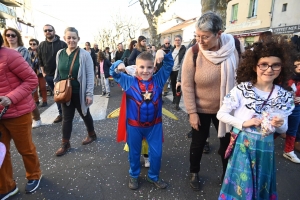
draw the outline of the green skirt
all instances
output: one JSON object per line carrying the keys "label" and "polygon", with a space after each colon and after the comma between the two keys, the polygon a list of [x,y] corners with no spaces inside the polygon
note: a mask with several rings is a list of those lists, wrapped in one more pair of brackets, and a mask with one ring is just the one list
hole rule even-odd
{"label": "green skirt", "polygon": [[[274,144],[273,134],[266,137],[248,132],[241,131],[237,138],[235,146],[231,156],[229,159],[226,172],[218,200],[230,200],[234,199],[249,200],[255,199],[256,200],[274,200],[278,199],[276,188],[276,174],[275,167]],[[240,131],[234,127],[233,132],[236,134]]]}

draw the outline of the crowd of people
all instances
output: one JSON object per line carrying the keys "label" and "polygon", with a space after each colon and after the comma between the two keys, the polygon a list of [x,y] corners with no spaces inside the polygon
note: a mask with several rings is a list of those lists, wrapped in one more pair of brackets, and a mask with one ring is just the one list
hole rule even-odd
{"label": "crowd of people", "polygon": [[[77,110],[87,129],[86,137],[82,140],[82,145],[90,144],[97,139],[93,118],[90,113],[90,107],[93,102],[94,87],[101,83],[101,96],[111,97],[109,79],[110,75],[120,85],[123,91],[126,117],[125,121],[126,139],[129,150],[129,188],[135,190],[139,188],[140,160],[143,138],[147,143],[149,151],[144,156],[148,169],[147,181],[164,190],[169,185],[159,175],[161,165],[163,136],[162,110],[163,98],[168,92],[168,78],[172,90],[174,109],[180,110],[179,103],[182,94],[189,120],[191,141],[190,150],[189,183],[192,190],[200,191],[200,181],[199,176],[202,153],[206,151],[210,135],[209,130],[212,123],[217,131],[220,143],[218,152],[222,165],[222,183],[219,199],[278,199],[276,188],[276,166],[274,151],[274,140],[278,135],[286,133],[283,156],[294,163],[300,163],[294,150],[300,152],[300,56],[293,42],[289,42],[283,37],[270,35],[259,39],[251,49],[244,50],[238,39],[222,31],[223,20],[213,12],[207,12],[201,16],[196,24],[195,37],[188,47],[182,45],[182,35],[176,35],[173,39],[165,38],[162,45],[158,47],[147,43],[146,37],[140,35],[137,40],[132,40],[126,51],[120,42],[113,54],[108,46],[101,51],[96,43],[92,48],[90,42],[85,42],[85,48],[77,47],[80,39],[78,30],[73,27],[66,27],[62,41],[51,24],[46,24],[43,29],[46,40],[40,43],[37,39],[29,39],[29,49],[25,48],[19,30],[7,27],[0,38],[0,72],[0,81],[2,85],[0,89],[0,109],[9,108],[0,120],[0,140],[6,147],[6,154],[0,170],[0,199],[6,199],[18,193],[18,188],[14,180],[9,141],[13,140],[18,151],[22,156],[28,181],[25,187],[26,193],[32,193],[38,188],[42,177],[38,155],[32,139],[31,131],[42,124],[38,106],[47,107],[47,86],[56,95],[55,84],[62,80],[70,79],[72,96],[70,101],[63,103],[57,103],[58,114],[53,123],[62,122],[61,131],[61,143],[54,155],[61,156],[67,153],[71,146],[70,141],[75,110]],[[126,70],[129,65],[135,65],[135,74],[129,74]]]}

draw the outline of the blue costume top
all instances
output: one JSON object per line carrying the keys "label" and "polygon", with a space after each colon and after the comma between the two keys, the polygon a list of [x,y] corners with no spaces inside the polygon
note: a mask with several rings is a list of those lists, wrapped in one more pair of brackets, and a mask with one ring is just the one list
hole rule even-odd
{"label": "blue costume top", "polygon": [[119,83],[126,93],[126,109],[127,123],[132,126],[139,127],[149,127],[162,122],[162,90],[164,85],[171,73],[174,62],[171,53],[165,55],[163,62],[163,66],[153,77],[148,80],[144,81],[138,77],[134,77],[123,73],[119,73],[115,72],[115,68],[122,62],[118,61],[113,64],[110,69],[110,73],[115,80]]}

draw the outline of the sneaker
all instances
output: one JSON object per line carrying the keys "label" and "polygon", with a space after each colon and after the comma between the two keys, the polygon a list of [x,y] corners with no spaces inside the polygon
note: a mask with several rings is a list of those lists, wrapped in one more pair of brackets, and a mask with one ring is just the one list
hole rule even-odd
{"label": "sneaker", "polygon": [[110,93],[107,93],[106,98],[110,98]]}
{"label": "sneaker", "polygon": [[149,157],[144,157],[144,163],[145,161],[144,165],[147,169],[148,167],[149,169],[150,165]]}
{"label": "sneaker", "polygon": [[135,190],[138,189],[139,185],[138,184],[138,179],[136,178],[130,177],[129,180],[129,185],[128,185],[131,190]]}
{"label": "sneaker", "polygon": [[28,180],[28,181],[25,187],[25,192],[27,193],[31,193],[35,191],[38,187],[42,178],[42,174],[38,180]]}
{"label": "sneaker", "polygon": [[210,151],[210,149],[209,142],[206,142],[204,147],[203,152],[204,153],[208,154]]}
{"label": "sneaker", "polygon": [[15,188],[7,193],[4,194],[0,194],[0,198],[1,200],[5,200],[14,195],[18,193],[18,191],[19,191],[17,187],[15,185]]}
{"label": "sneaker", "polygon": [[41,120],[33,120],[32,124],[32,128],[35,128],[40,127],[42,123]]}
{"label": "sneaker", "polygon": [[169,185],[161,179],[160,179],[156,181],[151,180],[147,175],[147,181],[153,184],[158,188],[160,189],[164,189]]}
{"label": "sneaker", "polygon": [[99,96],[105,96],[106,94],[106,92],[101,92],[103,93]]}
{"label": "sneaker", "polygon": [[48,106],[47,103],[48,102],[43,102],[41,106],[39,107],[44,107]]}
{"label": "sneaker", "polygon": [[58,123],[62,121],[62,116],[60,115],[56,116],[58,117],[52,122],[54,123]]}
{"label": "sneaker", "polygon": [[300,163],[300,160],[294,152],[295,151],[292,151],[288,153],[284,152],[283,155],[284,157],[295,163]]}

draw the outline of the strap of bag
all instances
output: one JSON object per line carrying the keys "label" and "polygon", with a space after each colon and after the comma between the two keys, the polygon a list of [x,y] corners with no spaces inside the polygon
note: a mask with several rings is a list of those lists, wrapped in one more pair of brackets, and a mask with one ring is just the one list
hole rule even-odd
{"label": "strap of bag", "polygon": [[196,44],[195,44],[192,46],[193,58],[194,67],[196,67],[196,62],[199,50],[199,46],[197,42]]}
{"label": "strap of bag", "polygon": [[77,56],[79,50],[79,46],[76,51],[71,64],[69,73],[68,78],[71,79],[72,79],[72,72],[75,60]]}

